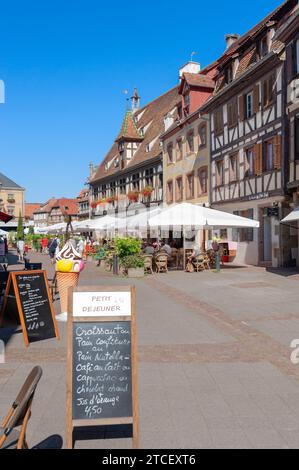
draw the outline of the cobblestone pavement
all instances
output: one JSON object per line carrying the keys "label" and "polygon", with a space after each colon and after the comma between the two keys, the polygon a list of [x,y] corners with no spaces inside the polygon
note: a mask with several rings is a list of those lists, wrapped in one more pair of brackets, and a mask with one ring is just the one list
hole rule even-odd
{"label": "cobblestone pavement", "polygon": [[[290,362],[290,342],[299,337],[298,273],[290,271],[267,271],[263,268],[245,267],[228,267],[219,274],[208,272],[190,274],[179,272],[149,276],[133,282],[137,290],[137,298],[140,422],[141,448],[299,448],[299,367]],[[4,415],[26,375],[34,365],[41,364],[44,373],[35,398],[28,436],[29,446],[57,444],[59,435],[64,441],[65,427],[65,403],[66,345],[65,324],[58,323],[62,341],[50,340],[36,343],[25,349],[22,334],[15,334],[7,344],[6,363],[0,366],[0,418]],[[80,285],[127,285],[131,283],[128,279],[114,277],[89,262],[80,279]],[[105,440],[76,441],[76,448],[131,448],[131,439],[113,439],[107,432]],[[42,261],[50,279],[53,275],[53,268],[45,255],[31,255],[31,261]],[[59,302],[55,301],[55,309],[59,313]]]}

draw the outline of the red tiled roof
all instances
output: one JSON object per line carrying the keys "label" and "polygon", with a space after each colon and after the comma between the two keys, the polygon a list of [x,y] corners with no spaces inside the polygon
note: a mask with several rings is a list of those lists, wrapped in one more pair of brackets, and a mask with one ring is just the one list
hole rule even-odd
{"label": "red tiled roof", "polygon": [[33,218],[33,214],[38,210],[39,210],[42,205],[41,203],[25,203],[25,218],[27,219],[31,219]]}
{"label": "red tiled roof", "polygon": [[267,24],[269,22],[276,19],[278,14],[286,7],[292,8],[298,4],[297,0],[286,0],[279,6],[262,20],[242,36],[226,50],[221,59],[225,59],[226,57],[230,57],[243,45],[250,39],[256,36]]}
{"label": "red tiled roof", "polygon": [[[78,203],[77,199],[65,198],[52,198],[50,200],[37,210],[33,212],[36,213],[49,213],[51,212],[53,208],[60,208],[63,213],[71,215],[74,215],[78,213]],[[68,209],[65,208],[67,207]]]}
{"label": "red tiled roof", "polygon": [[215,83],[213,79],[206,75],[189,73],[184,73],[182,79],[181,83],[182,82],[183,84],[184,80],[191,86],[207,88],[209,88],[213,89],[215,85]]}
{"label": "red tiled roof", "polygon": [[[182,100],[178,93],[178,88],[177,86],[157,98],[133,114],[135,120],[136,118],[136,126],[139,132],[143,129],[145,129],[143,141],[140,144],[133,158],[128,164],[126,168],[132,168],[136,165],[157,157],[163,152],[160,146],[160,136],[164,131],[164,117],[171,111],[176,108],[177,104]],[[107,155],[97,169],[94,177],[92,178],[91,183],[104,178],[120,171],[118,166],[113,165],[113,158],[119,158],[118,143],[114,142]]]}

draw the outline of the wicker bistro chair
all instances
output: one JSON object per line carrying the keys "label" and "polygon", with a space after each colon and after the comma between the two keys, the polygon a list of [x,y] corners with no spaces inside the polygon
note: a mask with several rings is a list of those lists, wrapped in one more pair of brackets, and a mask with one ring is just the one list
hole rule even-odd
{"label": "wicker bistro chair", "polygon": [[192,263],[194,267],[196,272],[198,272],[205,269],[205,259],[204,255],[201,254],[197,256],[192,260]]}
{"label": "wicker bistro chair", "polygon": [[153,257],[152,255],[144,254],[142,256],[144,263],[144,271],[147,272],[151,272],[149,273],[153,274]]}
{"label": "wicker bistro chair", "polygon": [[[0,427],[0,449],[6,449],[10,448],[21,449],[28,449],[28,445],[26,439],[26,433],[27,427],[31,414],[31,408],[36,388],[42,375],[42,370],[40,366],[36,366],[32,370],[25,381],[17,397],[13,403],[6,417]],[[15,428],[20,428],[19,430]]]}
{"label": "wicker bistro chair", "polygon": [[156,273],[159,273],[164,272],[168,273],[168,255],[165,253],[160,253],[155,256]]}

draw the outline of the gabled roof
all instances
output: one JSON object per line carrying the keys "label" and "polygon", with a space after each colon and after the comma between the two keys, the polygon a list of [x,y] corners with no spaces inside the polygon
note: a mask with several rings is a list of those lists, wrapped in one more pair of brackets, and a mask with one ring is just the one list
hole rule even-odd
{"label": "gabled roof", "polygon": [[[178,85],[137,111],[132,115],[135,122],[137,130],[141,135],[141,128],[144,132],[143,139],[138,148],[134,156],[123,171],[147,161],[160,156],[162,152],[160,145],[159,137],[164,131],[164,117],[171,111],[175,109],[181,98],[178,94]],[[90,182],[92,183],[117,173],[120,171],[119,167],[112,163],[119,158],[118,143],[115,141],[103,161],[98,167],[96,172]]]}
{"label": "gabled roof", "polygon": [[140,134],[134,121],[134,119],[132,111],[127,111],[124,118],[120,132],[116,140],[117,142],[122,139],[127,140],[139,141],[143,139],[142,135]]}
{"label": "gabled roof", "polygon": [[22,187],[17,184],[12,180],[4,175],[5,174],[0,173],[0,189],[23,189]]}
{"label": "gabled roof", "polygon": [[286,0],[279,6],[273,11],[248,31],[229,47],[217,62],[225,62],[226,59],[232,57],[232,55],[236,53],[242,46],[246,45],[246,43],[254,38],[260,34],[262,30],[266,27],[269,22],[278,20],[280,14],[287,13],[287,10],[297,6],[298,2],[297,0]]}
{"label": "gabled roof", "polygon": [[184,72],[182,76],[179,91],[181,94],[185,83],[186,82],[189,86],[194,87],[207,88],[213,90],[215,85],[215,83],[213,79],[206,75],[204,75],[200,73],[196,74]]}
{"label": "gabled roof", "polygon": [[[37,210],[33,212],[35,213],[33,214],[46,213],[50,214],[53,209],[56,208],[60,208],[61,212],[67,214],[74,215],[78,213],[78,203],[77,199],[65,198],[52,198],[48,201],[41,207]],[[65,208],[67,207],[68,209]]]}
{"label": "gabled roof", "polygon": [[26,219],[30,219],[32,218],[34,213],[41,208],[42,204],[40,203],[25,203],[25,217]]}

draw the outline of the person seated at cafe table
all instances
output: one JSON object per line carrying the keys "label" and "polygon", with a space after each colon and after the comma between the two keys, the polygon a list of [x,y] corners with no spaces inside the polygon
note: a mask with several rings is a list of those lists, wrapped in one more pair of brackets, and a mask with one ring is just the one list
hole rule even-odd
{"label": "person seated at cafe table", "polygon": [[172,252],[172,249],[170,245],[165,242],[162,242],[161,245],[160,251],[162,251],[166,252],[168,256],[171,256]]}
{"label": "person seated at cafe table", "polygon": [[191,262],[198,256],[202,253],[199,247],[194,247],[192,252],[188,257],[187,259],[189,263],[190,262]]}
{"label": "person seated at cafe table", "polygon": [[146,254],[150,255],[154,255],[155,251],[154,247],[149,243],[148,243],[144,249],[143,252]]}

